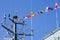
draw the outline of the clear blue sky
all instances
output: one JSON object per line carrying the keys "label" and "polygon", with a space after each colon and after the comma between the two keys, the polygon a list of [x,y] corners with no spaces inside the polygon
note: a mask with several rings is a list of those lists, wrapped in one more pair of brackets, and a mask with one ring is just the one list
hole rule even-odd
{"label": "clear blue sky", "polygon": [[[30,11],[36,12],[37,11],[42,9],[45,10],[46,7],[48,6],[54,8],[54,6],[56,2],[56,0],[32,0],[32,10],[31,10],[31,0],[0,0],[0,21],[2,23],[3,22],[3,17],[5,12],[8,15],[10,13],[12,17],[13,15],[17,15],[13,12],[18,11],[18,14],[17,14],[19,17],[21,17],[21,18],[27,15],[27,14],[29,14]],[[52,11],[51,12],[47,12],[48,13],[40,14],[40,15],[33,17],[33,24],[32,25],[33,25],[33,29],[34,29],[34,40],[41,40],[41,38],[42,38],[51,32],[56,29],[56,15],[55,15],[56,14],[56,10],[55,9]],[[7,34],[7,31],[4,28],[2,28],[2,26],[0,25],[0,40],[3,40],[4,37],[9,37],[9,35]],[[60,13],[59,12],[60,11],[60,8],[58,9],[58,21],[59,21],[59,26],[60,26],[60,18],[59,17],[60,17]],[[30,39],[30,37],[26,37],[26,40],[29,40]],[[11,23],[9,21],[7,21],[7,24],[6,25],[8,25],[8,23]],[[59,4],[60,0],[57,1],[60,6],[60,3]],[[28,21],[30,21],[30,19],[27,19]],[[30,27],[30,23],[29,26],[26,27]],[[8,19],[7,19],[8,20]],[[28,24],[27,25],[28,25]]]}

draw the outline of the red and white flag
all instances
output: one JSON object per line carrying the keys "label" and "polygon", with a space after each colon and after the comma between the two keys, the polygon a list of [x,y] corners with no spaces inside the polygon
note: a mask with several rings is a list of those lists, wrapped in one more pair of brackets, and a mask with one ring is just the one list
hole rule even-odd
{"label": "red and white flag", "polygon": [[28,17],[26,18],[31,18],[31,14],[30,14],[26,16]]}
{"label": "red and white flag", "polygon": [[58,3],[55,3],[55,9],[58,9],[59,7]]}

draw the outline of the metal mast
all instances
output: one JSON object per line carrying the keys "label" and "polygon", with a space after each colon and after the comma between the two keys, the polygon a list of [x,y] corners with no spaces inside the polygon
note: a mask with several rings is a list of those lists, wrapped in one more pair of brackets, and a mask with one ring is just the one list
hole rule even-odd
{"label": "metal mast", "polygon": [[[25,25],[25,21],[26,20],[22,19],[21,18],[22,22],[16,22],[16,21],[18,17],[19,16],[13,16],[13,18],[10,18],[10,14],[9,16],[9,20],[14,24],[13,29],[14,27],[14,31],[13,31],[10,29],[6,27],[6,25],[1,24],[2,27],[8,31],[13,34],[14,37],[13,40],[20,40],[18,38],[18,34],[20,36],[33,36],[33,34],[29,33],[30,34],[24,33],[17,33],[17,29],[18,31],[17,27],[18,23],[19,25],[23,25],[24,26]],[[21,30],[21,32],[22,32],[22,31]],[[22,38],[23,38],[24,37],[22,37]]]}

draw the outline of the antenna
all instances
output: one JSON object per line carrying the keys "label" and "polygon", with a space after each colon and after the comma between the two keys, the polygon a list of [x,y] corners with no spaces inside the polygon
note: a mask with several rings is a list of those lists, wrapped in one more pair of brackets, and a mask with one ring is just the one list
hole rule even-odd
{"label": "antenna", "polygon": [[[9,35],[13,34],[12,36],[13,40],[19,40],[19,39],[23,40],[23,38],[25,38],[27,36],[33,36],[32,33],[25,33],[25,27],[26,29],[25,25],[25,21],[26,22],[24,18],[20,19],[19,20],[22,22],[19,22],[15,21],[19,19],[17,18],[20,18],[16,15],[12,17],[14,18],[10,18],[11,15],[9,13],[8,18],[13,24],[14,24],[12,28],[15,30],[11,30],[11,28],[7,28],[7,26],[5,25],[3,25],[3,22],[1,25],[3,28],[7,30]],[[22,25],[23,29],[24,30],[20,31],[24,33],[20,33],[16,32],[18,31],[17,27],[18,23],[20,25]],[[21,36],[21,38],[18,38],[18,36]],[[6,20],[6,15],[4,17]],[[31,30],[32,32],[32,29]],[[11,33],[12,34],[10,34],[10,33]]]}

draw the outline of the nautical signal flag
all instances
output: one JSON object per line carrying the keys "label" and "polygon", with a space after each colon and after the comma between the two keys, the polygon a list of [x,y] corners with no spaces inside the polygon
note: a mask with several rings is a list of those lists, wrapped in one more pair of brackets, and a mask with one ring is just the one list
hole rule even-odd
{"label": "nautical signal flag", "polygon": [[44,10],[41,10],[40,13],[43,14],[44,12]]}
{"label": "nautical signal flag", "polygon": [[58,9],[59,7],[58,3],[55,3],[55,9]]}
{"label": "nautical signal flag", "polygon": [[36,16],[40,14],[38,10],[36,13],[35,11],[35,14]]}
{"label": "nautical signal flag", "polygon": [[27,19],[27,17],[24,17],[24,19]]}
{"label": "nautical signal flag", "polygon": [[31,16],[35,16],[36,15],[32,12],[30,12]]}
{"label": "nautical signal flag", "polygon": [[52,11],[53,9],[54,8],[48,7],[46,7],[46,12]]}
{"label": "nautical signal flag", "polygon": [[31,16],[35,16],[35,14],[33,13],[31,13]]}
{"label": "nautical signal flag", "polygon": [[48,10],[49,11],[53,10],[54,9],[49,7]]}
{"label": "nautical signal flag", "polygon": [[31,18],[31,17],[30,13],[28,16],[27,14],[27,18]]}

